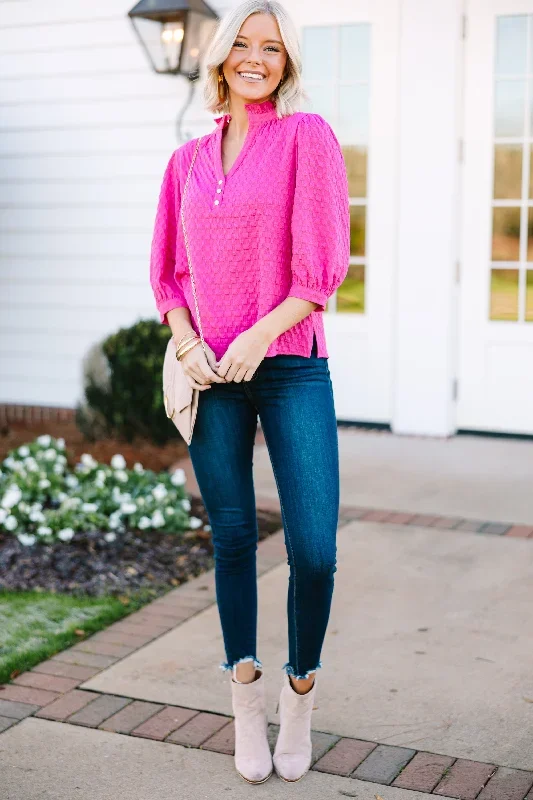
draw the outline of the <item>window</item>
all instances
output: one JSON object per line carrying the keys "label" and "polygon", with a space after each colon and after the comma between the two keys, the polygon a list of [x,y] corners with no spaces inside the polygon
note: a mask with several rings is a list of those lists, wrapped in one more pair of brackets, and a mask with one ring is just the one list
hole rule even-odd
{"label": "window", "polygon": [[302,40],[304,85],[310,99],[303,110],[320,114],[331,124],[341,145],[347,169],[350,196],[351,240],[351,250],[349,270],[346,278],[335,294],[329,300],[326,308],[327,312],[348,313],[365,313],[365,275],[367,263],[366,253],[369,108],[370,23],[348,25],[304,27]]}
{"label": "window", "polygon": [[521,322],[533,322],[533,51],[533,15],[508,15],[497,17],[496,29],[494,79],[494,125],[492,223],[492,243],[490,278],[490,320]]}

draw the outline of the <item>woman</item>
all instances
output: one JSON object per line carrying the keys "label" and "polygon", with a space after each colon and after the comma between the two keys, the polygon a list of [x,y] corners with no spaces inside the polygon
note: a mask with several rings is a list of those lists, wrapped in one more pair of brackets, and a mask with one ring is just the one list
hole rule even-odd
{"label": "woman", "polygon": [[[311,721],[321,650],[328,622],[336,568],[336,534],[339,506],[339,474],[336,418],[322,315],[327,301],[346,276],[349,260],[349,202],[346,170],[340,147],[331,127],[321,116],[296,110],[302,98],[300,52],[295,28],[281,3],[247,0],[221,19],[206,56],[205,108],[222,114],[216,118],[216,128],[201,141],[188,186],[184,214],[202,328],[208,357],[200,345],[184,238],[179,217],[182,192],[196,142],[188,142],[173,152],[163,178],[152,245],[151,282],[162,323],[169,325],[189,384],[201,392],[189,454],[212,528],[217,600],[226,654],[221,668],[230,672],[235,728],[235,766],[240,775],[252,784],[265,781],[274,769],[286,781],[300,780],[311,764]],[[287,602],[289,648],[279,702],[280,729],[273,757],[268,744],[263,671],[256,650],[257,605],[256,552],[258,535],[252,469],[254,440],[259,416],[279,492],[290,573]]]}

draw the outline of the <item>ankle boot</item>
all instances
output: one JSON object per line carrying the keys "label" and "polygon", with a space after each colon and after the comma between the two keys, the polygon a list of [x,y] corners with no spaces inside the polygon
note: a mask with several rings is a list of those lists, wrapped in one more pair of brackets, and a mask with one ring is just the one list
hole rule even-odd
{"label": "ankle boot", "polygon": [[256,679],[249,683],[240,683],[231,678],[232,703],[235,722],[235,767],[239,774],[250,783],[261,783],[267,780],[272,773],[273,769],[272,757],[267,736],[268,723],[267,719],[263,672],[256,669]]}
{"label": "ankle boot", "polygon": [[316,690],[316,676],[312,687],[306,694],[298,694],[293,688],[290,681],[289,675],[285,673],[279,701],[280,728],[274,752],[273,760],[274,766],[279,777],[286,781],[293,782],[298,780],[306,774],[310,767],[312,754],[311,732],[311,716],[313,708]]}

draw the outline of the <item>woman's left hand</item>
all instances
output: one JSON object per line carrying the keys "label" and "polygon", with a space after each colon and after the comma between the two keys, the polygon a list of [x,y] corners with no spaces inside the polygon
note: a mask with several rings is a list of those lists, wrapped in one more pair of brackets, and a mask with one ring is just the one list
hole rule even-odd
{"label": "woman's left hand", "polygon": [[238,382],[251,380],[257,368],[263,359],[270,344],[270,339],[260,330],[252,326],[251,328],[238,335],[233,341],[215,367],[217,374],[223,377],[228,381]]}

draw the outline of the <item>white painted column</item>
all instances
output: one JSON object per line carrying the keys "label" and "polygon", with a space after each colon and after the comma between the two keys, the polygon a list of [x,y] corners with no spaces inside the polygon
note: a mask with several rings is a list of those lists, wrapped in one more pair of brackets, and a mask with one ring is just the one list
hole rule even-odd
{"label": "white painted column", "polygon": [[455,404],[453,390],[456,366],[456,265],[458,248],[460,195],[459,190],[460,164],[458,155],[461,130],[462,58],[463,49],[462,28],[463,0],[403,0],[400,26],[399,95],[400,114],[398,151],[399,167],[398,227],[393,414],[392,427],[395,433],[446,436],[455,432]]}

